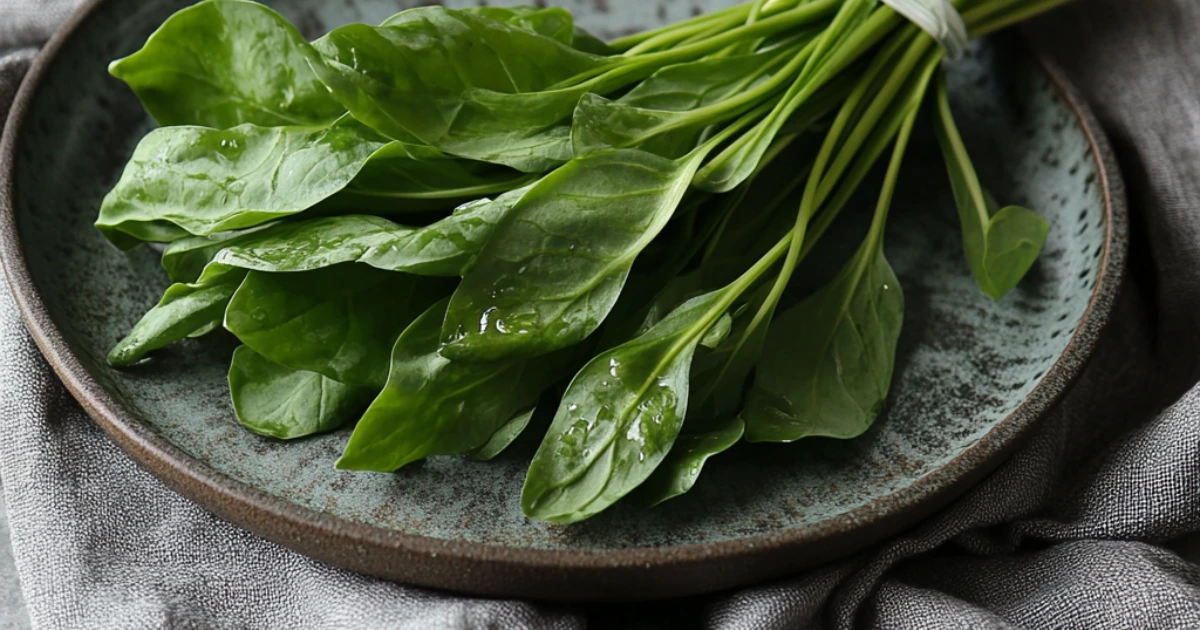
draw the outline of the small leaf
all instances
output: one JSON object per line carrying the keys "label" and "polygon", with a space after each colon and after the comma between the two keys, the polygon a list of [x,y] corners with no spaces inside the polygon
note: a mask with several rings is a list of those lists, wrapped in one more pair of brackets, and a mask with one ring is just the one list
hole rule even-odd
{"label": "small leaf", "polygon": [[682,426],[688,403],[688,374],[698,343],[722,312],[726,291],[718,291],[689,301],[638,338],[598,355],[581,370],[567,389],[551,427],[531,464],[522,494],[522,508],[527,517],[559,523],[579,522],[605,509],[642,483],[668,455]]}
{"label": "small leaf", "polygon": [[576,159],[545,177],[528,191],[501,221],[452,299],[445,324],[443,355],[456,360],[483,361],[536,356],[574,345],[591,335],[606,317],[619,296],[635,259],[666,225],[686,191],[699,159],[693,157],[671,161],[637,150],[607,150]]}
{"label": "small leaf", "polygon": [[229,385],[236,414],[242,425],[256,434],[286,440],[295,439],[335,430],[353,422],[371,400],[374,390],[346,385],[316,373],[289,369],[269,361],[246,346],[241,346],[234,353],[229,375]]}
{"label": "small leaf", "polygon": [[937,92],[938,113],[935,128],[951,181],[962,227],[964,248],[968,264],[982,292],[998,301],[1021,281],[1039,256],[1049,231],[1049,223],[1033,211],[1017,206],[1006,207],[992,214],[996,202],[982,188],[953,118],[947,93],[945,79],[943,74],[938,81]]}
{"label": "small leaf", "polygon": [[572,119],[572,141],[575,156],[579,156],[605,148],[639,148],[672,159],[680,157],[695,149],[703,127],[739,115],[746,107],[734,107],[711,113],[714,106],[754,88],[766,81],[789,54],[794,54],[799,47],[794,45],[781,51],[775,50],[745,55],[712,58],[664,67],[615,101],[593,94],[586,94],[579,101]]}
{"label": "small leaf", "polygon": [[689,432],[686,428],[676,441],[669,455],[637,491],[637,499],[649,506],[655,506],[684,494],[692,489],[708,459],[727,450],[740,441],[744,432],[744,424],[738,417],[734,416],[704,432]]}
{"label": "small leaf", "polygon": [[337,465],[341,469],[389,472],[429,456],[468,453],[484,446],[516,413],[533,405],[543,390],[559,378],[562,365],[550,358],[532,362],[462,363],[449,360],[438,353],[438,338],[447,303],[444,299],[412,323],[397,340],[391,358],[391,369],[386,386],[363,416]]}
{"label": "small leaf", "polygon": [[220,326],[227,304],[245,276],[245,271],[224,267],[212,269],[194,284],[175,284],[168,288],[160,302],[147,313],[135,326],[132,331],[111,350],[107,358],[113,366],[129,366],[141,360],[149,353],[182,339],[204,332],[209,332]]}
{"label": "small leaf", "polygon": [[309,68],[309,62],[320,57],[290,23],[267,6],[242,0],[208,0],[176,12],[152,35],[141,50],[110,65],[110,73],[128,84],[160,126],[191,125],[225,129],[248,123],[265,126],[322,125],[333,121],[346,111]]}
{"label": "small leaf", "polygon": [[746,438],[753,442],[792,442],[812,435],[848,439],[862,434],[872,423],[885,404],[893,372],[896,346],[903,322],[903,297],[900,284],[878,245],[869,240],[829,284],[797,306],[783,313],[771,324],[757,374],[741,416],[746,424]]}
{"label": "small leaf", "polygon": [[529,424],[533,416],[535,409],[530,409],[515,416],[494,433],[485,444],[470,454],[471,459],[478,461],[490,461],[507,449],[521,434]]}

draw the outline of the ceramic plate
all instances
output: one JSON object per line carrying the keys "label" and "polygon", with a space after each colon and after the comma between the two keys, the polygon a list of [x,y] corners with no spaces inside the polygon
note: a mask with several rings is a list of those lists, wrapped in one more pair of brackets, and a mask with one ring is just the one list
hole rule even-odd
{"label": "ceramic plate", "polygon": [[[522,518],[518,493],[537,435],[490,464],[440,456],[392,475],[335,471],[347,432],[286,444],[253,436],[235,422],[224,379],[233,342],[216,339],[181,343],[138,368],[119,371],[106,366],[104,354],[158,298],[168,282],[151,248],[120,254],[91,227],[101,200],[150,123],[130,91],[106,73],[107,61],[132,53],[184,0],[91,0],[46,49],[20,91],[0,152],[0,242],[7,275],[34,337],[72,392],[118,445],[170,486],[238,525],[332,564],[410,583],[482,594],[582,599],[626,599],[683,595],[743,585],[841,557],[914,523],[983,476],[1051,406],[1080,371],[1108,314],[1124,260],[1125,218],[1118,177],[1105,143],[1086,109],[1061,79],[1030,56],[1020,42],[1003,36],[984,41],[951,72],[954,107],[984,181],[999,199],[1037,209],[1053,224],[1044,254],[1023,285],[997,304],[980,295],[966,267],[948,182],[929,127],[918,128],[887,234],[887,253],[906,290],[907,312],[889,408],[866,436],[852,441],[812,440],[792,446],[742,446],[710,463],[693,493],[653,510],[623,504],[583,524],[562,527]],[[568,1],[583,26],[607,36],[661,24],[724,4],[693,0]],[[282,0],[271,3],[312,37],[351,21],[378,22],[409,3],[405,0]],[[846,218],[831,241],[851,240],[863,222]]]}

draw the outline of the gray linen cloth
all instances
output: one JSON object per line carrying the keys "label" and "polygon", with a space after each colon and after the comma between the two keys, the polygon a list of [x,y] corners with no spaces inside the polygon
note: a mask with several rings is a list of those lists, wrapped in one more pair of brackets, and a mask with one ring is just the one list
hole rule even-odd
{"label": "gray linen cloth", "polygon": [[[1114,142],[1129,189],[1132,226],[1131,272],[1096,357],[1077,386],[1010,461],[949,508],[910,531],[851,559],[774,584],[723,595],[627,607],[574,607],[464,598],[380,581],[328,567],[235,528],[168,490],[109,443],[63,389],[30,340],[7,293],[0,291],[0,469],[9,508],[13,550],[31,620],[36,627],[173,628],[553,628],[695,625],[731,629],[830,627],[933,628],[1200,628],[1200,496],[1200,251],[1200,3],[1189,0],[1082,0],[1028,27],[1033,43],[1053,56],[1083,90]],[[71,0],[0,0],[0,51],[38,43],[63,16]],[[24,49],[0,61],[0,113],[34,52]]]}

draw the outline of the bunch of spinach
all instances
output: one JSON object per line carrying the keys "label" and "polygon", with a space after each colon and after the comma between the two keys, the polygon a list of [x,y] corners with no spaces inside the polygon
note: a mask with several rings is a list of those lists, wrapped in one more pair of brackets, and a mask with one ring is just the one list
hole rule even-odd
{"label": "bunch of spinach", "polygon": [[[502,453],[559,392],[556,411],[530,467],[520,504],[529,517],[567,524],[590,517],[634,491],[652,505],[689,491],[707,460],[741,441],[791,442],[811,435],[853,439],[869,427],[886,402],[905,308],[902,289],[884,254],[884,230],[901,163],[927,92],[962,224],[967,266],[985,295],[1000,300],[1034,264],[1047,235],[1048,223],[1027,208],[997,208],[979,181],[954,122],[939,65],[944,54],[932,38],[877,0],[759,0],[605,44],[576,26],[562,8],[411,8],[377,25],[345,25],[310,43],[274,10],[247,0],[205,0],[172,16],[139,51],[111,65],[162,126],[144,137],[100,210],[97,227],[118,247],[165,243],[162,263],[174,284],[108,356],[117,367],[136,363],[171,343],[224,330],[241,340],[228,373],[234,411],[247,429],[274,438],[295,439],[357,423],[338,467],[389,473],[428,456],[466,454],[483,461]],[[891,153],[866,238],[831,281],[813,294],[796,296],[796,271],[890,147]],[[954,0],[972,37],[982,35],[1049,9],[1066,0]]]}

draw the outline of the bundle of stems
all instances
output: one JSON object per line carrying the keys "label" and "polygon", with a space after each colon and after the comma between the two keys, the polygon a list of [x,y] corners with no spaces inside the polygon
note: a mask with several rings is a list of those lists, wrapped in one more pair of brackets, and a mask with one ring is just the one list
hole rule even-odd
{"label": "bundle of stems", "polygon": [[[239,338],[229,377],[235,411],[245,427],[288,440],[358,422],[338,467],[387,473],[434,454],[493,458],[531,425],[546,432],[528,472],[521,503],[528,517],[563,523],[587,519],[634,491],[652,505],[689,491],[706,460],[740,442],[790,442],[812,436],[852,439],[870,427],[887,399],[903,316],[903,291],[884,254],[885,225],[902,163],[922,105],[931,114],[960,216],[967,267],[984,294],[998,300],[1020,281],[1040,254],[1049,224],[1030,209],[999,206],[981,187],[948,105],[940,43],[879,0],[757,0],[605,44],[577,27],[564,9],[527,7],[456,10],[428,7],[403,11],[378,26],[348,25],[310,43],[271,9],[243,0],[209,0],[173,15],[137,53],[113,63],[111,73],[128,83],[161,126],[144,138],[101,210],[98,226],[117,246],[168,242],[162,262],[175,284],[108,357],[115,366],[135,363],[170,343],[224,328]],[[784,309],[798,269],[882,159],[886,169],[865,239],[828,284]],[[970,37],[982,36],[1053,8],[1067,0],[956,0]]]}

